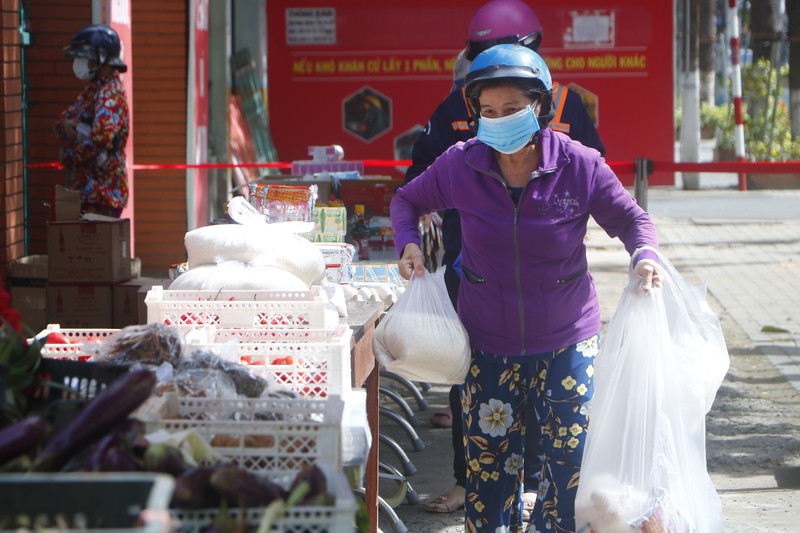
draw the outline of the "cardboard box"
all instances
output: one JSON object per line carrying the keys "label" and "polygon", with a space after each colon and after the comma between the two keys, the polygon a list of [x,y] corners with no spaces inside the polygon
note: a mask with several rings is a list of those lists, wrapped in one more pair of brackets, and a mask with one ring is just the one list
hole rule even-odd
{"label": "cardboard box", "polygon": [[33,255],[14,260],[9,267],[9,292],[11,303],[21,314],[24,326],[34,332],[38,332],[46,327],[46,288],[48,268],[47,255]]}
{"label": "cardboard box", "polygon": [[314,222],[315,224],[314,231],[320,233],[339,233],[343,235],[347,233],[347,212],[345,207],[315,207],[314,216]]}
{"label": "cardboard box", "polygon": [[19,279],[24,279],[47,280],[48,274],[48,255],[32,255],[20,258],[11,262],[9,270],[9,276],[10,280]]}
{"label": "cardboard box", "polygon": [[48,226],[48,278],[51,283],[113,283],[126,280],[131,278],[130,234],[130,219],[109,219],[102,221],[92,221],[50,222]]}
{"label": "cardboard box", "polygon": [[160,278],[145,278],[132,279],[113,285],[113,304],[112,323],[114,328],[122,328],[132,325],[147,324],[147,308],[144,301],[148,291],[155,285],[160,285],[167,289],[172,280]]}
{"label": "cardboard box", "polygon": [[80,195],[79,191],[67,188],[59,185],[54,187],[50,206],[50,221],[74,221],[80,219],[81,214],[80,203]]}
{"label": "cardboard box", "polygon": [[108,284],[99,285],[87,284],[58,284],[48,283],[46,290],[46,313],[47,323],[56,323],[67,328],[113,328],[112,317],[113,308],[112,301],[112,285]]}
{"label": "cardboard box", "polygon": [[340,180],[339,185],[339,196],[348,213],[353,213],[355,204],[363,204],[365,208],[365,215],[368,220],[373,216],[389,216],[390,203],[396,189],[404,184],[404,180],[378,179],[363,179],[359,180]]}
{"label": "cardboard box", "polygon": [[313,232],[300,235],[308,240],[313,243],[343,243],[345,235],[340,233],[322,233]]}

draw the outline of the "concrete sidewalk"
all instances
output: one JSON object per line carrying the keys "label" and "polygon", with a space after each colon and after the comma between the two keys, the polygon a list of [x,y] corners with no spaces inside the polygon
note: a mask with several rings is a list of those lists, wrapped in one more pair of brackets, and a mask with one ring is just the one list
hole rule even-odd
{"label": "concrete sidewalk", "polygon": [[760,351],[765,354],[800,392],[800,243],[800,191],[655,191],[650,194],[649,210],[658,228],[662,251],[679,270],[707,284],[709,291],[733,318]]}

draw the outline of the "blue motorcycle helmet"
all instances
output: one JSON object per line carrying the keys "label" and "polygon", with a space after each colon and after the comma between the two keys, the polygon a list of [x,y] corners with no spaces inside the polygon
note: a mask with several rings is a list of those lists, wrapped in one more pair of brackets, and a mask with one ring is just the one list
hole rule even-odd
{"label": "blue motorcycle helmet", "polygon": [[465,94],[470,110],[469,125],[475,132],[480,115],[480,107],[479,96],[484,88],[510,82],[515,83],[533,100],[541,103],[538,118],[541,129],[545,129],[555,114],[552,108],[552,79],[546,63],[540,55],[527,47],[514,44],[501,44],[492,47],[478,54],[472,63],[465,79]]}
{"label": "blue motorcycle helmet", "polygon": [[121,44],[119,36],[113,29],[106,25],[94,24],[85,27],[77,31],[73,36],[69,44],[63,48],[65,55],[74,58],[79,57],[94,61],[99,65],[109,65],[123,73],[127,71],[127,67],[120,57],[121,51]]}

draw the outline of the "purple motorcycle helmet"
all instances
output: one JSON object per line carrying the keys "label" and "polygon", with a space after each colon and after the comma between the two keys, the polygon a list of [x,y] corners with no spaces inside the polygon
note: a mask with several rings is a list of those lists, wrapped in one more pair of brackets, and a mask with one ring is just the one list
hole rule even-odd
{"label": "purple motorcycle helmet", "polygon": [[471,20],[469,25],[466,56],[469,61],[473,61],[478,54],[491,47],[498,44],[521,44],[536,52],[542,40],[542,27],[538,17],[531,7],[521,0],[493,0],[480,7]]}

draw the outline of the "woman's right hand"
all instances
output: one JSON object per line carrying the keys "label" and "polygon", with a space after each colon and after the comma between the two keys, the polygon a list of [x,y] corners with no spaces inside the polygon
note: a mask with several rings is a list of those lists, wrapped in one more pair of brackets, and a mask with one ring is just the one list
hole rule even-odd
{"label": "woman's right hand", "polygon": [[414,243],[409,243],[404,247],[402,256],[399,261],[398,265],[400,275],[405,279],[410,279],[412,274],[415,274],[419,277],[423,276],[426,271],[424,264],[424,256],[419,246]]}

